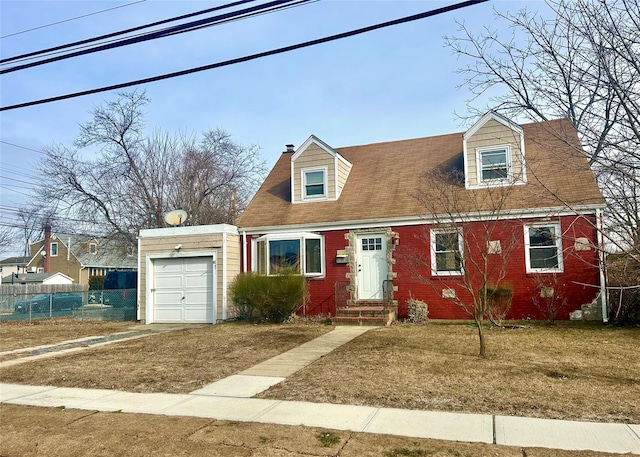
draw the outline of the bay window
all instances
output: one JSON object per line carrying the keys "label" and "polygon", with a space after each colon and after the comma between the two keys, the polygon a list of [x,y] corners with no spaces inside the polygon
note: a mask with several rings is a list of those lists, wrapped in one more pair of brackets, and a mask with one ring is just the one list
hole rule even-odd
{"label": "bay window", "polygon": [[322,276],[324,272],[323,236],[311,233],[295,233],[291,234],[272,234],[263,236],[257,239],[255,243],[254,270],[260,274],[269,275],[277,274],[281,269],[289,269],[306,276]]}

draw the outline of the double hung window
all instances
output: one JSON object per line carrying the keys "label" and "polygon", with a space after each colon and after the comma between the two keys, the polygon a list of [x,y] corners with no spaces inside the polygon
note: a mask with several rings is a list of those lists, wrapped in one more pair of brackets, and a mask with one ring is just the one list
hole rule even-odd
{"label": "double hung window", "polygon": [[499,148],[480,149],[478,151],[479,182],[484,184],[499,183],[508,179],[510,175],[509,158],[509,147],[497,147]]}
{"label": "double hung window", "polygon": [[525,225],[525,252],[527,272],[559,272],[563,271],[562,249],[559,224],[537,224],[533,225]]}
{"label": "double hung window", "polygon": [[326,168],[303,170],[302,174],[303,178],[303,199],[309,199],[323,198],[327,197]]}
{"label": "double hung window", "polygon": [[462,235],[459,230],[432,230],[430,238],[431,254],[431,266],[433,275],[460,275],[463,271],[463,256]]}

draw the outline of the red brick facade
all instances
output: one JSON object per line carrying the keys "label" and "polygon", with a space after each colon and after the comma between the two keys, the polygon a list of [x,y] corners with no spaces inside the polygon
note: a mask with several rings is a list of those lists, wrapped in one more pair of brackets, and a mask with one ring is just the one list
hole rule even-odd
{"label": "red brick facade", "polygon": [[[561,273],[527,273],[526,269],[524,225],[541,221],[536,219],[524,220],[504,220],[496,225],[491,240],[500,240],[504,249],[510,246],[507,272],[502,284],[508,284],[513,290],[512,306],[507,318],[516,319],[539,319],[543,317],[534,304],[535,296],[541,303],[540,290],[542,283],[554,287],[557,298],[566,300],[567,305],[558,314],[558,319],[568,319],[569,313],[592,301],[600,290],[596,287],[590,287],[582,284],[598,286],[600,282],[595,215],[581,216],[565,216],[546,219],[560,224],[562,235],[562,256],[564,267]],[[430,319],[470,319],[469,315],[461,308],[448,299],[442,297],[442,288],[455,289],[457,296],[469,303],[469,298],[463,286],[461,277],[451,276],[433,277],[429,267],[419,265],[417,259],[426,260],[426,266],[430,257],[429,227],[422,225],[390,227],[397,236],[397,240],[389,240],[392,262],[394,297],[397,301],[399,318],[407,317],[406,303],[410,296],[427,302]],[[319,231],[324,237],[325,274],[322,278],[309,278],[310,299],[300,313],[311,315],[335,315],[335,287],[337,281],[350,281],[350,264],[336,262],[336,253],[347,248],[349,243],[346,236],[350,230]],[[464,239],[473,239],[474,233],[480,240],[486,227],[482,222],[466,224],[462,229]],[[473,248],[473,243],[465,242],[465,262],[479,260],[478,251]],[[251,236],[247,236],[247,258],[249,271],[252,265]],[[415,274],[422,276],[426,281],[420,280]],[[475,274],[468,267],[468,275]],[[499,256],[503,254],[492,254],[489,256]],[[589,245],[582,243],[586,239]]]}

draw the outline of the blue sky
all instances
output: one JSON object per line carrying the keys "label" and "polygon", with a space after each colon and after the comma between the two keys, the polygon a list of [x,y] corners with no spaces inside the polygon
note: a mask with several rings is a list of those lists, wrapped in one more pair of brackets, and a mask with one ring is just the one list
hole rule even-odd
{"label": "blue sky", "polygon": [[[445,14],[275,56],[141,86],[151,99],[146,116],[148,132],[159,131],[197,133],[214,128],[224,128],[238,143],[258,145],[270,167],[289,142],[300,146],[312,133],[335,147],[433,135],[463,130],[453,111],[463,113],[468,92],[456,88],[462,77],[454,72],[461,64],[443,44],[442,36],[457,34],[456,19],[480,31],[483,26],[495,26],[492,9],[515,11],[525,6],[534,10],[546,8],[543,1],[493,1]],[[456,2],[430,1],[322,0],[302,6],[232,23],[18,71],[0,76],[1,106],[19,103],[182,70],[289,45],[441,7]],[[4,58],[208,8],[227,2],[147,0],[110,11],[0,39],[0,52]],[[103,93],[0,113],[0,140],[37,150],[56,143],[71,144],[78,133],[78,125],[90,119],[90,110],[107,100],[115,100],[116,92]],[[0,36],[125,4],[135,1],[63,1],[1,0],[0,5]],[[1,144],[0,208],[17,207],[26,201],[40,153]]]}

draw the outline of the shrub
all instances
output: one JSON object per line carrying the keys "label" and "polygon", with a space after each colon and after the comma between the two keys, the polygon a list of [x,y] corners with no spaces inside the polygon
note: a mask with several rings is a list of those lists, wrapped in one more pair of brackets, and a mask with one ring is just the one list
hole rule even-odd
{"label": "shrub", "polygon": [[415,299],[411,297],[407,300],[408,316],[410,322],[416,324],[422,324],[427,323],[428,319],[428,308],[426,303],[420,300]]}
{"label": "shrub", "polygon": [[232,283],[230,287],[232,297],[237,309],[237,318],[254,322],[272,322],[281,323],[290,317],[307,296],[307,286],[305,278],[289,270],[282,270],[277,276],[267,276],[259,275],[251,272],[238,275]]}
{"label": "shrub", "polygon": [[101,275],[95,275],[89,277],[89,290],[102,290],[103,288],[104,281],[105,277]]}
{"label": "shrub", "polygon": [[[494,325],[500,326],[505,318],[511,306],[513,295],[513,289],[509,286],[499,286],[501,287],[487,286],[486,289],[486,303],[487,316]],[[485,289],[480,289],[479,295],[483,300],[485,296]]]}

